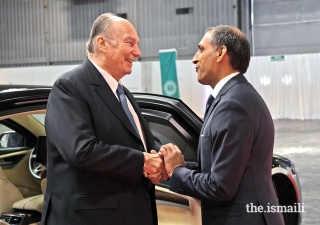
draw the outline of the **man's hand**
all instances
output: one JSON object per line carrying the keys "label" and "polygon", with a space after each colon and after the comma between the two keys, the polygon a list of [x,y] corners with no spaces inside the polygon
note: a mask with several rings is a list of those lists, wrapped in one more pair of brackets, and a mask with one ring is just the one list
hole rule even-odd
{"label": "man's hand", "polygon": [[168,176],[171,177],[173,172],[176,167],[181,166],[185,166],[184,156],[183,156],[181,151],[180,150],[177,146],[170,143],[166,145],[164,145],[160,148],[160,152],[162,156],[163,154],[164,160],[165,168]]}
{"label": "man's hand", "polygon": [[166,173],[164,165],[163,160],[160,156],[155,150],[151,150],[151,154],[147,153],[143,153],[144,155],[145,160],[144,163],[143,174],[146,178],[150,179],[153,184],[158,184],[161,180],[166,179],[167,181],[168,177]]}
{"label": "man's hand", "polygon": [[164,162],[164,158],[162,154],[162,153],[154,151],[156,150],[151,150],[151,154],[158,154],[160,158],[161,158],[163,162],[163,166],[161,170],[161,180],[168,180],[169,178],[169,177],[166,171]]}

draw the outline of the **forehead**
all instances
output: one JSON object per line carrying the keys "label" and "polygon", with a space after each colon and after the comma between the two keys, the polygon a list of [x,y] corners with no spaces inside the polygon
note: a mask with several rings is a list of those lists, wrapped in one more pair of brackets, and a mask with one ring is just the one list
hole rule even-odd
{"label": "forehead", "polygon": [[118,21],[120,22],[116,25],[116,29],[118,29],[119,38],[120,38],[124,40],[133,40],[139,42],[139,38],[137,33],[135,29],[131,23],[127,21],[123,20],[124,21]]}
{"label": "forehead", "polygon": [[210,31],[206,33],[205,34],[199,44],[199,45],[204,46],[209,46],[213,47],[212,46],[210,42],[210,40],[212,36],[212,33],[215,31]]}

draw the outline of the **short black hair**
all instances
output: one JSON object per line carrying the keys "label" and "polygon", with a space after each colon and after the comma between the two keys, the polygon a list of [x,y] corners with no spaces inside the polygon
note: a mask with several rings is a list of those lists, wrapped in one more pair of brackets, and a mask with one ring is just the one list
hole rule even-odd
{"label": "short black hair", "polygon": [[208,28],[205,33],[210,32],[208,31],[213,31],[212,36],[209,40],[215,51],[222,46],[225,46],[227,49],[227,53],[230,58],[230,64],[234,70],[238,70],[242,73],[246,72],[249,65],[250,59],[250,46],[249,42],[244,34],[237,28],[232,26],[224,25],[220,25],[220,26]]}

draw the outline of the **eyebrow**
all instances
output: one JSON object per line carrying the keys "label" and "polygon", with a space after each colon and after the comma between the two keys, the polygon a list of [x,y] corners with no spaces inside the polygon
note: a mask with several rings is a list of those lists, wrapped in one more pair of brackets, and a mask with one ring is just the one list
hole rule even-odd
{"label": "eyebrow", "polygon": [[[126,36],[124,40],[126,41],[131,40],[132,41],[136,41],[136,39],[130,36],[127,37]],[[138,45],[140,42],[141,41],[137,41]]]}
{"label": "eyebrow", "polygon": [[130,36],[128,36],[124,38],[126,39],[124,40],[134,40],[134,38]]}

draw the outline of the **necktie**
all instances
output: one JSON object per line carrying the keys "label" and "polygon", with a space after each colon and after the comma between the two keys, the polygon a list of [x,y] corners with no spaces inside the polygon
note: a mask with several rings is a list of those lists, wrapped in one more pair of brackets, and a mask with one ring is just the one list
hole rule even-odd
{"label": "necktie", "polygon": [[207,100],[206,105],[205,116],[207,114],[208,110],[210,107],[215,98],[210,94]]}
{"label": "necktie", "polygon": [[124,91],[122,87],[122,85],[118,84],[117,93],[119,97],[120,102],[131,123],[138,135],[139,136],[140,136],[136,125],[133,117],[130,111],[128,106],[126,97]]}

